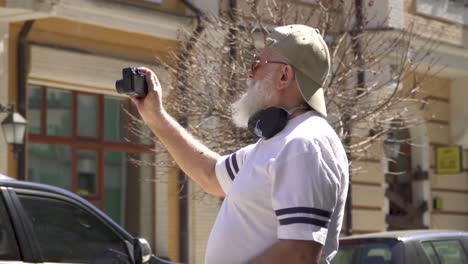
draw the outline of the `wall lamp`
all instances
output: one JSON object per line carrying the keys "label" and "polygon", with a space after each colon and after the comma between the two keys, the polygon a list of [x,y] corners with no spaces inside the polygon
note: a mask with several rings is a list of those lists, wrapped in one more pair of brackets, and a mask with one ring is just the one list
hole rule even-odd
{"label": "wall lamp", "polygon": [[1,123],[2,128],[4,137],[6,142],[13,145],[13,151],[15,155],[15,158],[17,158],[19,153],[23,150],[24,139],[26,128],[27,123],[25,119],[22,115],[15,111],[13,105],[3,106],[5,105],[0,104],[0,113],[5,113],[9,114],[6,117]]}

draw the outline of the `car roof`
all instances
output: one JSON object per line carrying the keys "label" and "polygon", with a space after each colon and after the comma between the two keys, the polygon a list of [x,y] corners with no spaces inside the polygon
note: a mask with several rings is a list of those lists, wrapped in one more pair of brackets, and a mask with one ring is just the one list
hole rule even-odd
{"label": "car roof", "polygon": [[0,187],[8,187],[24,189],[41,191],[51,193],[62,195],[77,201],[86,206],[94,212],[98,214],[103,218],[115,228],[119,230],[127,239],[134,238],[130,234],[107,215],[94,205],[85,199],[78,195],[70,191],[57,187],[45,184],[38,183],[26,181],[17,180],[2,174],[0,174]]}
{"label": "car roof", "polygon": [[4,175],[0,175],[0,186],[20,188],[34,190],[42,191],[59,194],[78,200],[87,204],[91,204],[81,197],[76,194],[64,189],[50,185],[32,182],[18,180]]}
{"label": "car roof", "polygon": [[461,236],[468,237],[468,232],[461,231],[455,230],[437,230],[433,229],[431,230],[409,230],[391,231],[375,233],[364,234],[360,235],[356,235],[345,237],[340,238],[340,240],[345,241],[350,240],[373,239],[391,239],[403,241],[414,240],[423,240],[428,239],[450,237],[454,237]]}
{"label": "car roof", "polygon": [[0,173],[0,180],[16,180],[12,178]]}

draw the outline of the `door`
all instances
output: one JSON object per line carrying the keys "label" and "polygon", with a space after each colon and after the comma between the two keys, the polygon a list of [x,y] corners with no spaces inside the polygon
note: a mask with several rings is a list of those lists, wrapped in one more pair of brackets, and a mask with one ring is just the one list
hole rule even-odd
{"label": "door", "polygon": [[1,193],[5,193],[4,188],[0,194],[0,262],[17,263],[23,263],[20,253],[18,241],[17,241],[10,215],[8,211],[5,203],[5,199]]}
{"label": "door", "polygon": [[37,191],[15,189],[11,199],[14,200],[25,227],[34,238],[35,244],[35,248],[39,251],[42,258],[38,262],[69,263],[115,263],[124,264],[131,263],[131,258],[128,250],[132,248],[123,236],[113,228],[111,224],[104,221],[96,213],[69,197]]}
{"label": "door", "polygon": [[395,230],[414,229],[427,228],[423,223],[422,216],[426,208],[424,203],[417,206],[414,205],[413,194],[413,182],[418,179],[414,178],[415,173],[412,169],[411,148],[411,137],[408,129],[403,128],[394,130],[389,133],[385,143],[389,150],[387,155],[388,165],[388,170],[385,175],[385,179],[388,187],[385,194],[389,201],[389,211],[386,217],[386,221],[388,225],[388,230]]}

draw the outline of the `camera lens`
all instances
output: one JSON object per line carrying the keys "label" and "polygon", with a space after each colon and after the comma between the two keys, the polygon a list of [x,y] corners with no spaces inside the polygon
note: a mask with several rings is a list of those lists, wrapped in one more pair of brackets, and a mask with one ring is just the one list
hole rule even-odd
{"label": "camera lens", "polygon": [[125,80],[117,80],[115,84],[116,90],[118,93],[122,93],[126,92],[124,90],[124,85],[123,81]]}

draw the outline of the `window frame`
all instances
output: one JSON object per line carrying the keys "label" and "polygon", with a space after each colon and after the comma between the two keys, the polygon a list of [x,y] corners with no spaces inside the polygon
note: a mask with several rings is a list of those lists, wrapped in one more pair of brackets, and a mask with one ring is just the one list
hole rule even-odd
{"label": "window frame", "polygon": [[[80,195],[95,205],[102,210],[104,209],[104,154],[106,150],[120,151],[132,154],[141,153],[152,153],[151,149],[154,148],[154,144],[147,145],[139,143],[134,143],[118,141],[110,141],[105,139],[104,122],[104,118],[105,96],[119,97],[111,95],[71,90],[58,87],[39,85],[32,83],[28,85],[28,91],[33,87],[40,89],[41,101],[41,126],[40,133],[27,133],[29,143],[69,146],[71,149],[71,191],[78,194],[78,176],[77,151],[84,150],[96,151],[97,155],[97,193],[88,195]],[[72,114],[71,135],[69,136],[47,135],[47,88],[58,90],[62,90],[71,93],[72,99],[71,116]],[[97,138],[78,136],[78,95],[91,95],[97,97],[97,134]],[[129,126],[132,120],[127,120],[124,138],[132,138]],[[131,100],[126,98],[125,110],[131,113],[132,109]],[[153,167],[153,174],[156,172]]]}
{"label": "window frame", "polygon": [[[52,199],[71,204],[87,212],[112,231],[125,245],[127,251],[125,252],[131,260],[133,257],[133,241],[136,239],[120,227],[109,217],[100,211],[87,205],[86,202],[79,201],[82,197],[74,198],[61,194],[39,190],[35,190],[19,188],[8,188],[8,194],[10,201],[10,205],[15,212],[15,222],[21,229],[18,237],[30,248],[31,252],[26,252],[27,253],[31,253],[28,259],[23,257],[24,261],[44,263],[41,252],[41,248],[27,213],[23,207],[18,194],[22,195],[35,196],[42,198]],[[21,253],[25,252],[22,246],[21,248]]]}

